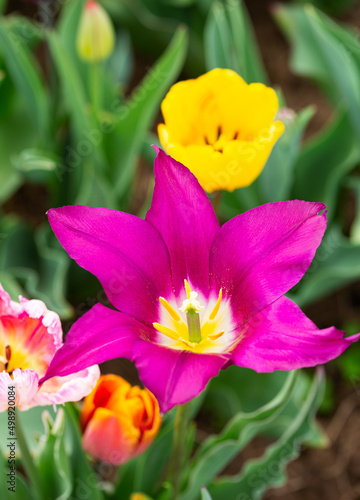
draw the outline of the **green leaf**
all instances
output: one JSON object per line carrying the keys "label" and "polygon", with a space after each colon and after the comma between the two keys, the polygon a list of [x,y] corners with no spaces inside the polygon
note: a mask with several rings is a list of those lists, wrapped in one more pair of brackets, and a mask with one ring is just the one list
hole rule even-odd
{"label": "green leaf", "polygon": [[73,314],[73,309],[65,299],[66,287],[66,276],[70,261],[68,257],[57,242],[55,248],[50,241],[55,241],[50,227],[46,225],[39,228],[35,233],[35,241],[39,257],[38,278],[27,282],[27,288],[31,297],[35,297],[44,301],[49,309],[55,311],[63,318],[70,318]]}
{"label": "green leaf", "polygon": [[[31,452],[35,454],[39,441],[40,436],[44,433],[44,426],[42,420],[42,415],[45,410],[50,414],[53,419],[56,415],[53,406],[44,406],[42,407],[38,406],[22,412],[18,412],[16,417],[20,419],[22,428],[25,430],[27,444]],[[6,453],[6,446],[5,433],[7,430],[7,413],[3,411],[0,415],[0,437],[5,438],[0,441],[0,455]],[[3,436],[1,436],[1,431],[3,431]]]}
{"label": "green leaf", "polygon": [[10,17],[9,15],[6,20],[8,27],[15,36],[21,39],[21,40],[27,47],[32,49],[38,45],[42,41],[43,37],[43,32],[42,28],[40,24],[34,23],[32,19],[19,15],[12,13]]}
{"label": "green leaf", "polygon": [[205,487],[203,486],[201,489],[201,500],[212,500],[212,498],[211,496]]}
{"label": "green leaf", "polygon": [[[310,2],[318,8],[322,10],[327,13],[334,15],[339,15],[344,13],[351,8],[351,6],[355,4],[357,0],[313,0]],[[309,3],[308,0],[295,0],[299,3]]]}
{"label": "green leaf", "polygon": [[[14,466],[12,462],[8,463],[9,457],[9,448],[6,448],[8,427],[7,422],[7,412],[5,412],[0,415],[1,424],[0,429],[1,429],[0,433],[1,443],[3,446],[3,453],[0,449],[0,472],[2,479],[2,500],[24,500],[24,498],[31,500],[35,500],[30,487],[26,482],[19,470],[18,463],[15,464],[16,469],[15,478],[16,484],[14,490],[9,490],[13,486],[8,482],[10,479],[10,468]],[[6,418],[1,418],[3,414]]]}
{"label": "green leaf", "polygon": [[360,278],[360,245],[355,245],[342,235],[341,229],[335,225],[327,231],[310,267],[302,279],[298,290],[287,295],[301,307],[329,294],[334,291]]}
{"label": "green leaf", "polygon": [[[84,7],[85,1],[87,0],[77,0],[76,2],[72,1],[67,1],[62,8],[58,24],[58,34],[67,50],[67,52],[74,61],[78,60],[76,49],[76,45],[77,33],[80,20]],[[85,68],[85,64],[81,61],[78,62]]]}
{"label": "green leaf", "polygon": [[[22,181],[21,173],[16,169],[13,163],[13,157],[20,153],[23,148],[30,147],[36,140],[36,134],[31,119],[27,116],[25,104],[20,102],[20,99],[16,99],[12,112],[0,118],[0,161],[1,165],[0,172],[0,203],[6,201],[16,190],[20,185]],[[0,87],[0,100],[6,99],[6,95],[2,94],[2,87]]]}
{"label": "green leaf", "polygon": [[140,459],[137,464],[133,491],[143,491],[149,494],[153,493],[160,485],[159,480],[162,472],[168,464],[171,454],[173,435],[173,427],[168,424],[151,445],[149,449]]}
{"label": "green leaf", "polygon": [[[48,308],[55,311],[64,319],[72,316],[73,310],[64,297],[66,285],[66,274],[70,261],[68,257],[62,250],[48,226],[42,226],[33,233],[28,227],[16,218],[12,217],[7,217],[1,220],[0,229],[0,275],[10,286],[9,292],[13,291],[12,295],[15,300],[19,292],[33,298],[43,300]],[[54,241],[55,248],[50,241]],[[26,252],[22,251],[26,247]]]}
{"label": "green leaf", "polygon": [[100,168],[106,165],[105,157],[102,149],[103,143],[103,134],[88,104],[84,87],[80,78],[77,67],[72,59],[69,55],[66,47],[63,41],[56,32],[49,32],[48,37],[49,47],[57,70],[59,75],[68,111],[70,113],[75,137],[75,148],[81,163],[85,160],[94,159],[96,163]]}
{"label": "green leaf", "polygon": [[[176,409],[175,408],[168,412],[164,415],[162,425],[159,432],[154,441],[145,453],[125,464],[120,468],[120,477],[114,492],[109,498],[114,500],[120,497],[125,498],[135,491],[140,491],[148,494],[152,496],[160,489],[161,485],[160,479],[169,462],[171,456]],[[204,393],[190,401],[190,412],[191,418],[194,418],[204,397]]]}
{"label": "green leaf", "polygon": [[209,384],[203,407],[201,411],[207,413],[211,413],[222,427],[236,414],[242,412],[248,413],[255,411],[262,406],[275,397],[284,384],[288,374],[279,370],[272,373],[258,373],[249,369],[236,366],[232,366],[220,372],[218,376],[212,379]]}
{"label": "green leaf", "polygon": [[199,490],[202,485],[208,485],[213,478],[217,475],[252,438],[260,432],[263,427],[268,425],[270,419],[271,421],[287,403],[294,388],[298,372],[294,371],[289,374],[282,388],[272,401],[267,404],[256,411],[251,413],[240,413],[235,416],[218,436],[212,436],[205,441],[199,448],[192,463],[187,486],[185,490],[180,496],[180,500],[197,500]]}
{"label": "green leaf", "polygon": [[72,489],[72,473],[69,460],[69,456],[66,452],[64,441],[65,423],[64,411],[61,407],[58,412],[54,423],[48,413],[44,412],[42,417],[45,428],[45,435],[43,436],[39,446],[39,452],[36,458],[36,467],[45,492],[45,497],[57,500],[67,500],[70,496]]}
{"label": "green leaf", "polygon": [[267,83],[268,81],[258,48],[255,36],[251,25],[251,21],[245,7],[244,2],[236,0],[226,0],[225,4],[216,1],[212,5],[205,27],[204,34],[205,58],[208,71],[218,67],[228,69],[232,69],[244,78],[248,83],[257,82]]}
{"label": "green leaf", "polygon": [[240,500],[259,500],[265,491],[270,487],[283,485],[286,480],[285,468],[288,462],[298,456],[301,444],[307,441],[308,437],[313,434],[313,420],[323,397],[325,380],[322,371],[318,370],[310,389],[306,388],[303,394],[305,400],[297,416],[289,422],[283,435],[276,443],[270,446],[262,457],[246,463],[238,476],[220,478],[208,487],[213,500],[222,500],[226,498],[236,498]]}
{"label": "green leaf", "polygon": [[[354,59],[354,53],[350,52],[344,44],[334,35],[333,31],[329,26],[334,24],[327,16],[316,9],[308,3],[305,7],[297,6],[277,6],[273,12],[278,23],[290,41],[293,50],[292,54],[291,65],[293,71],[298,74],[312,78],[320,85],[335,105],[346,109],[355,134],[360,137],[360,75],[358,63]],[[355,56],[359,60],[359,52]],[[337,27],[338,32],[341,27]]]}
{"label": "green leaf", "polygon": [[103,495],[99,488],[98,481],[82,447],[79,422],[73,405],[69,403],[65,405],[66,425],[66,429],[69,434],[69,442],[70,448],[68,451],[68,455],[70,458],[70,465],[72,472],[73,479],[72,484],[72,498],[86,497],[87,500],[103,500]]}
{"label": "green leaf", "polygon": [[91,162],[86,162],[83,167],[82,178],[79,191],[73,204],[89,205],[96,207],[116,208],[117,204],[113,190],[113,187],[103,173],[98,171]]}
{"label": "green leaf", "polygon": [[132,74],[134,63],[134,57],[132,52],[130,36],[127,32],[120,32],[117,36],[115,48],[108,61],[106,67],[109,71],[113,78],[113,81],[119,82],[123,85],[128,83]]}
{"label": "green leaf", "polygon": [[360,245],[360,179],[354,176],[349,179],[347,184],[350,189],[354,192],[356,203],[356,214],[350,229],[350,242],[355,245]]}
{"label": "green leaf", "polygon": [[59,157],[54,153],[46,150],[35,148],[23,149],[18,155],[13,155],[11,159],[13,165],[24,177],[28,182],[41,183],[45,184],[56,178],[55,177],[57,168],[60,161]]}
{"label": "green leaf", "polygon": [[118,196],[122,197],[128,189],[130,181],[133,175],[137,157],[142,147],[144,137],[157,113],[162,99],[181,70],[185,58],[187,47],[187,32],[182,26],[176,32],[168,48],[156,64],[149,72],[126,104],[119,111],[118,121],[108,138],[109,142],[108,146],[112,156],[111,164],[115,165],[113,176],[115,184],[115,190]]}
{"label": "green leaf", "polygon": [[236,55],[242,61],[243,71],[242,75],[248,83],[257,82],[268,84],[268,79],[258,47],[254,31],[252,28],[251,20],[247,12],[244,1],[240,3],[236,0],[227,0],[227,7]]}
{"label": "green leaf", "polygon": [[49,125],[49,109],[48,96],[46,92],[38,70],[36,62],[21,39],[10,29],[5,18],[0,18],[0,52],[13,81],[19,93],[23,98],[31,118],[34,122],[35,126],[40,134],[46,138],[48,133]]}
{"label": "green leaf", "polygon": [[353,133],[346,113],[339,113],[331,123],[317,136],[306,144],[299,157],[295,169],[295,180],[292,198],[326,203],[328,210],[328,218],[332,219],[337,203],[338,194],[342,178],[348,174],[357,164],[360,160],[360,152],[359,141]]}
{"label": "green leaf", "polygon": [[291,198],[291,191],[294,181],[294,171],[301,148],[301,144],[304,132],[315,111],[313,107],[308,107],[301,111],[298,116],[286,124],[285,132],[276,143],[266,164],[263,171],[257,181],[257,183],[262,204],[266,203],[286,200]]}
{"label": "green leaf", "polygon": [[204,34],[204,42],[206,66],[208,71],[218,67],[221,68],[227,68],[235,70],[231,55],[232,43],[228,22],[226,15],[225,7],[222,3],[215,1],[212,5],[205,29]]}

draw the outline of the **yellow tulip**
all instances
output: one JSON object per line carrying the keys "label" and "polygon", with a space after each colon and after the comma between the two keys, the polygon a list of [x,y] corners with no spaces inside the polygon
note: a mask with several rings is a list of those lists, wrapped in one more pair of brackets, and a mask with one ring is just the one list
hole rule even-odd
{"label": "yellow tulip", "polygon": [[115,35],[113,26],[109,16],[102,6],[93,0],[90,0],[85,3],[79,25],[77,36],[77,51],[80,58],[87,62],[92,63],[102,61],[108,58],[114,50],[115,40]]}
{"label": "yellow tulip", "polygon": [[197,78],[177,83],[172,87],[163,101],[161,107],[165,123],[159,124],[158,133],[162,146],[173,158],[187,166],[197,178],[205,190],[210,193],[217,190],[224,189],[229,191],[250,185],[260,174],[269,156],[274,145],[285,129],[283,122],[274,120],[279,107],[277,96],[274,90],[260,83],[247,84],[235,71],[224,69],[215,69]]}
{"label": "yellow tulip", "polygon": [[85,451],[94,457],[114,465],[120,465],[145,451],[158,433],[161,424],[161,420],[158,402],[151,392],[138,386],[132,386],[120,376],[110,374],[101,376],[94,390],[85,399],[80,418],[83,434],[82,444]]}

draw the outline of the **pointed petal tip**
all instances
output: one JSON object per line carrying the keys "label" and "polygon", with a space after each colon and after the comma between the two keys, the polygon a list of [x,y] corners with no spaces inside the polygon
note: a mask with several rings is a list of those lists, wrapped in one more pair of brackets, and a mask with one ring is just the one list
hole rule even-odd
{"label": "pointed petal tip", "polygon": [[[344,341],[348,342],[349,344],[358,341],[360,337],[360,333],[359,333],[346,337],[344,337]],[[344,334],[346,333],[344,332],[343,332]]]}
{"label": "pointed petal tip", "polygon": [[156,144],[152,144],[151,147],[155,150],[156,154],[156,155],[160,155],[158,154],[162,151],[163,153],[163,150],[158,146]]}

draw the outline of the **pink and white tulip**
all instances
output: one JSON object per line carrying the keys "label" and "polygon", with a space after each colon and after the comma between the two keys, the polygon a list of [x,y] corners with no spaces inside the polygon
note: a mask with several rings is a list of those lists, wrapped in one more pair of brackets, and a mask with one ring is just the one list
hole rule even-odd
{"label": "pink and white tulip", "polygon": [[100,373],[97,365],[86,368],[70,375],[52,377],[39,387],[39,381],[45,374],[55,354],[62,345],[62,329],[59,316],[54,312],[48,310],[43,302],[39,300],[31,300],[21,297],[19,303],[11,300],[9,295],[0,284],[0,412],[6,411],[8,407],[8,397],[9,387],[15,387],[16,398],[15,402],[17,409],[26,410],[32,407],[65,403],[69,401],[78,401],[91,392],[99,377]]}

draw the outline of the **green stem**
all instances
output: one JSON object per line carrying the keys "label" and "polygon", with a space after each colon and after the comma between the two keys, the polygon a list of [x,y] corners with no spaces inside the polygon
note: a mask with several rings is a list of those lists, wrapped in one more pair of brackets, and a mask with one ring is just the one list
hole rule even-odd
{"label": "green stem", "polygon": [[99,113],[101,107],[100,96],[100,66],[98,62],[90,63],[90,97],[93,108],[94,113],[96,118],[98,119]]}
{"label": "green stem", "polygon": [[45,500],[44,494],[41,481],[39,475],[37,471],[22,429],[18,412],[16,409],[15,430],[16,436],[20,451],[21,455],[21,463],[32,485],[37,499],[40,500]]}
{"label": "green stem", "polygon": [[181,484],[181,478],[185,451],[190,409],[190,403],[178,406],[175,421],[173,439],[173,444],[172,455],[170,461],[170,467],[169,474],[172,487],[172,500],[177,500],[179,496]]}

